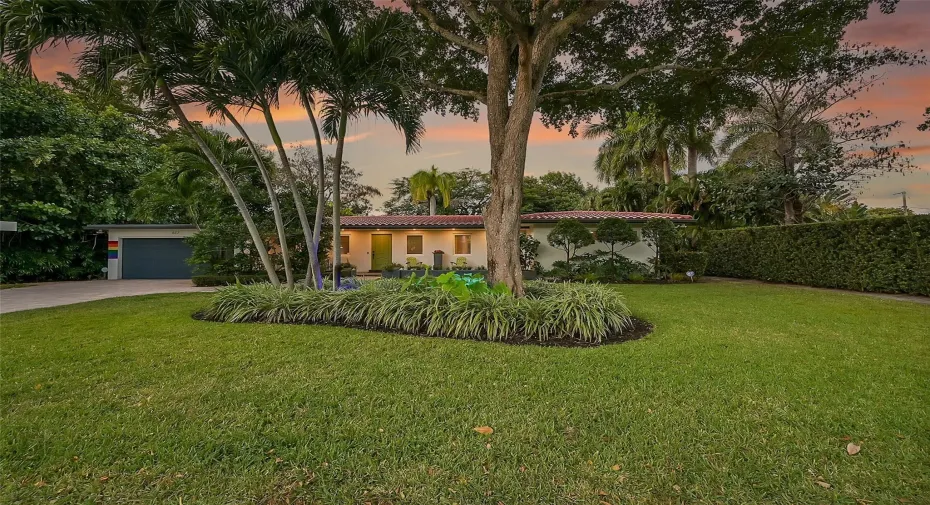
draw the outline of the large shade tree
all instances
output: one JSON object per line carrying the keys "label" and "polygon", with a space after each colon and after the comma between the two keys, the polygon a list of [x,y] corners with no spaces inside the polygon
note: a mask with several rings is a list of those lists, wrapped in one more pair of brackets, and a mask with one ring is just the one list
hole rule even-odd
{"label": "large shade tree", "polygon": [[[769,56],[783,52],[791,65],[808,58],[841,38],[844,26],[866,16],[871,0],[800,0],[788,2],[767,2],[763,0],[684,0],[672,2],[663,0],[621,1],[583,0],[571,1],[549,0],[506,2],[471,0],[404,0],[423,28],[420,48],[425,86],[433,92],[429,102],[434,108],[477,118],[482,104],[486,112],[491,152],[492,198],[484,219],[488,232],[488,267],[492,280],[504,282],[518,295],[522,294],[518,239],[522,197],[521,188],[529,132],[536,112],[541,109],[544,123],[559,126],[589,120],[603,112],[613,94],[654,74],[699,69],[724,71],[751,68],[774,69]],[[885,11],[892,10],[894,1],[882,0]]]}

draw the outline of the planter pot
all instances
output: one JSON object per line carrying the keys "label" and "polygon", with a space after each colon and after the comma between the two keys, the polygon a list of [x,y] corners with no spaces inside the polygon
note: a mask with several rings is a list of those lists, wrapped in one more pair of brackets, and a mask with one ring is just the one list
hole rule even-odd
{"label": "planter pot", "polygon": [[434,261],[433,268],[437,270],[438,270],[442,269],[443,261],[443,253],[434,253],[433,255]]}
{"label": "planter pot", "polygon": [[381,277],[384,278],[393,279],[400,278],[401,270],[392,270],[388,271],[386,270],[381,272]]}
{"label": "planter pot", "polygon": [[534,270],[524,270],[522,271],[523,279],[526,280],[536,280],[538,277],[538,273]]}

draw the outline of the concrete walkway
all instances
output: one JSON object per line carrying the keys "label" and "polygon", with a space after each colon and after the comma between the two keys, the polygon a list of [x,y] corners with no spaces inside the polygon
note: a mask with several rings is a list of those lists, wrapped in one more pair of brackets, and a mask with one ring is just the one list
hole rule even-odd
{"label": "concrete walkway", "polygon": [[161,293],[194,292],[207,292],[217,289],[210,287],[203,288],[193,286],[190,280],[102,280],[41,283],[33,286],[0,290],[0,314],[25,310],[66,305],[102,299]]}
{"label": "concrete walkway", "polygon": [[770,283],[757,280],[720,277],[706,276],[701,279],[707,282],[749,284],[753,284],[788,287],[815,291],[830,292],[865,296],[882,299],[912,302],[921,304],[930,305],[930,297],[916,295],[883,293],[858,291],[828,288],[813,287],[794,284]]}

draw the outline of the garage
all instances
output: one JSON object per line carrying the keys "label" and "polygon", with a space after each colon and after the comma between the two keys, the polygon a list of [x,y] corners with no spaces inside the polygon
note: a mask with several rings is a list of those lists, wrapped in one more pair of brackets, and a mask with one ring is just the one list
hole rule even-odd
{"label": "garage", "polygon": [[122,243],[122,279],[179,279],[192,278],[192,266],[186,263],[192,252],[190,246],[186,244],[184,240],[179,238],[123,238]]}
{"label": "garage", "polygon": [[188,224],[95,224],[84,228],[105,240],[107,245],[107,278],[111,280],[128,279],[188,279],[192,277],[194,268],[186,262],[192,255],[191,247],[183,240],[199,231],[196,226]]}

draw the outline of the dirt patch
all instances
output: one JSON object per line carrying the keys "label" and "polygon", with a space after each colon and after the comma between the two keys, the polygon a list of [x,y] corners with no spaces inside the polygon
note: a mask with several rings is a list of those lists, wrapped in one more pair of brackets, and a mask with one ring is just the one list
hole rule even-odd
{"label": "dirt patch", "polygon": [[[530,345],[544,347],[566,347],[589,348],[621,343],[640,339],[651,333],[654,327],[651,323],[631,316],[631,326],[621,334],[613,334],[606,337],[600,342],[587,342],[571,339],[553,339],[546,341],[540,341],[533,339],[512,339],[499,341],[478,339],[469,339],[477,342],[498,343],[509,345]],[[368,327],[357,325],[327,324],[319,323],[266,323],[262,321],[253,321],[252,324],[286,324],[316,326],[328,326],[336,328],[347,328],[429,338],[439,338],[451,340],[464,340],[454,338],[421,333],[407,333],[388,328]],[[192,319],[208,322],[218,322],[207,318],[204,312],[198,311],[192,315]]]}

